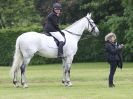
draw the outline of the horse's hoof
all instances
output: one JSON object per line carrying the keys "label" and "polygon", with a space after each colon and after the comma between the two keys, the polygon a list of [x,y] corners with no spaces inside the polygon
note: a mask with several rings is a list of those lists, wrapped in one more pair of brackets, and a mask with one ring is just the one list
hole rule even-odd
{"label": "horse's hoof", "polygon": [[24,83],[23,88],[28,88],[28,86],[29,85],[25,84]]}
{"label": "horse's hoof", "polygon": [[19,87],[19,84],[14,84],[14,87],[17,88]]}
{"label": "horse's hoof", "polygon": [[72,83],[70,82],[65,83],[67,82],[64,83],[65,87],[71,87],[72,85]]}
{"label": "horse's hoof", "polygon": [[16,89],[17,87],[18,89],[19,85],[18,81],[13,81],[13,84]]}
{"label": "horse's hoof", "polygon": [[68,87],[71,87],[72,85],[72,83],[70,81],[68,84]]}
{"label": "horse's hoof", "polygon": [[69,85],[68,83],[66,87],[72,87],[72,86],[71,82]]}
{"label": "horse's hoof", "polygon": [[63,79],[62,81],[63,85],[65,82]]}
{"label": "horse's hoof", "polygon": [[73,86],[68,84],[66,85],[64,86],[66,87],[71,87]]}

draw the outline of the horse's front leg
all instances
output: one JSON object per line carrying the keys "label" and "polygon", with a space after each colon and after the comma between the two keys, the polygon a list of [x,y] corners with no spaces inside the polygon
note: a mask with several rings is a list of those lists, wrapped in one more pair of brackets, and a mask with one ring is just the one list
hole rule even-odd
{"label": "horse's front leg", "polygon": [[63,66],[63,77],[62,82],[64,85],[65,81],[65,74],[66,76],[65,71],[66,59],[67,58],[63,58],[62,60]]}
{"label": "horse's front leg", "polygon": [[64,69],[64,85],[67,86],[72,86],[72,84],[70,78],[70,71],[73,58],[74,57],[69,57],[71,58],[66,58]]}
{"label": "horse's front leg", "polygon": [[65,81],[64,85],[67,86],[72,86],[72,84],[70,78],[70,74],[71,64],[69,63],[67,63],[65,67]]}

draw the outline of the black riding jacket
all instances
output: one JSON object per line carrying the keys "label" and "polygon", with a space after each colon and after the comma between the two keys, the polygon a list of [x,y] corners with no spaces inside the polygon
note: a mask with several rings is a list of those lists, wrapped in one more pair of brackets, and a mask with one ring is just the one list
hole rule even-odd
{"label": "black riding jacket", "polygon": [[106,57],[108,62],[110,63],[118,61],[116,62],[119,62],[118,66],[119,65],[118,67],[122,68],[122,54],[121,51],[123,50],[118,47],[120,45],[117,43],[112,43],[108,41],[105,43],[105,45]]}
{"label": "black riding jacket", "polygon": [[52,32],[56,32],[57,31],[61,32],[61,31],[59,27],[59,17],[57,16],[55,12],[52,12],[48,15],[44,28],[47,33]]}

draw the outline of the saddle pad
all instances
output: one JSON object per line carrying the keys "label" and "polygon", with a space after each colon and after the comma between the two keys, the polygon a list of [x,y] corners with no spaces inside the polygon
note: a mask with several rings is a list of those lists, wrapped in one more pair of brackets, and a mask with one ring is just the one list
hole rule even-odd
{"label": "saddle pad", "polygon": [[47,46],[50,48],[58,49],[58,47],[53,37],[52,36],[48,36],[46,35]]}
{"label": "saddle pad", "polygon": [[[51,48],[56,48],[57,49],[59,45],[59,41],[49,33],[43,33],[45,34],[47,38],[54,38],[52,40],[54,41],[56,45],[56,47],[54,47],[55,45],[53,47],[49,42],[48,46]],[[65,39],[65,44],[66,42],[65,34],[62,34]],[[48,41],[50,41],[49,39]]]}

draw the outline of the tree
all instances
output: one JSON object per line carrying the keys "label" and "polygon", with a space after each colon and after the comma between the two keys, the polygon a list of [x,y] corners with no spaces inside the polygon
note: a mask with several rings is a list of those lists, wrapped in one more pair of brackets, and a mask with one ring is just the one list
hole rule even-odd
{"label": "tree", "polygon": [[125,59],[129,61],[129,60],[132,61],[133,61],[133,1],[131,0],[125,0],[127,1],[123,1],[123,5],[125,8],[124,12],[124,16],[122,17],[124,17],[126,22],[125,21],[125,26],[126,24],[128,28],[126,29],[125,34],[125,42],[126,40],[125,48],[125,52],[126,50],[125,57],[126,55]]}
{"label": "tree", "polygon": [[110,31],[111,30],[117,33],[118,39],[120,42],[125,44],[124,57],[125,60],[133,60],[133,40],[132,42],[133,36],[132,37],[133,30],[132,32],[133,28],[133,1],[131,0],[126,0],[125,2],[125,0],[121,2],[121,6],[123,6],[124,10],[123,9],[123,14],[121,16],[115,15],[114,15],[111,17],[109,19],[107,23],[110,27]]}
{"label": "tree", "polygon": [[33,23],[34,21],[34,23],[40,19],[40,16],[36,14],[36,12],[33,0],[27,0],[29,1],[23,0],[0,0],[0,28],[7,28],[11,27],[10,28],[14,26],[21,26]]}

